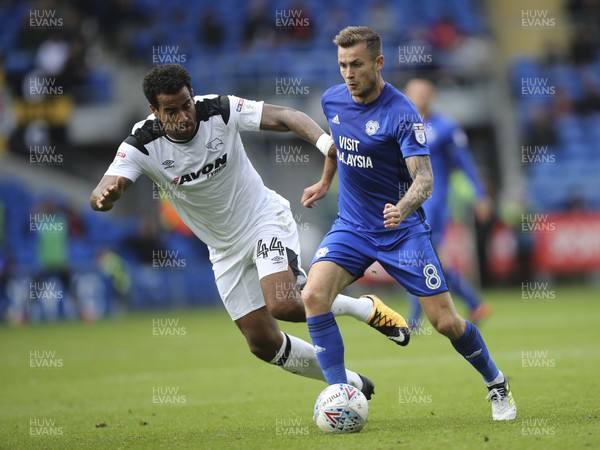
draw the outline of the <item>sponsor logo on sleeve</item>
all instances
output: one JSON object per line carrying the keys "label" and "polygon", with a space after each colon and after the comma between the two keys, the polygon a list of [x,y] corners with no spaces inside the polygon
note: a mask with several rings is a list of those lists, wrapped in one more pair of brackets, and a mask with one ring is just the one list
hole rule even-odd
{"label": "sponsor logo on sleeve", "polygon": [[413,125],[413,130],[415,134],[415,138],[418,143],[424,145],[426,142],[425,129],[423,124],[421,123],[416,123],[414,124]]}

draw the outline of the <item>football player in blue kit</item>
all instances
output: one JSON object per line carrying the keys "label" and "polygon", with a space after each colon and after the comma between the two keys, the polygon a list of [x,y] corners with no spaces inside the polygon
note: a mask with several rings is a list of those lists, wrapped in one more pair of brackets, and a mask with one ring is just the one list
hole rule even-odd
{"label": "football player in blue kit", "polygon": [[510,420],[516,418],[516,406],[507,380],[492,359],[477,327],[460,316],[454,307],[438,258],[431,241],[431,232],[421,205],[430,196],[433,189],[433,176],[423,123],[414,105],[401,93],[381,77],[384,62],[381,40],[371,28],[350,26],[342,30],[333,41],[338,46],[338,64],[345,83],[331,87],[323,94],[322,105],[338,154],[328,153],[320,182],[303,190],[302,201],[304,206],[313,207],[316,201],[326,195],[335,172],[339,172],[338,217],[320,245],[314,257],[302,295],[306,310],[308,328],[323,373],[329,384],[346,382],[343,340],[330,306],[336,295],[361,276],[375,260],[412,294],[418,296],[425,314],[438,332],[448,337],[454,347],[482,376],[488,388],[487,399],[492,402],[492,416],[494,420]]}
{"label": "football player in blue kit", "polygon": [[[433,84],[428,79],[414,78],[408,82],[405,88],[405,94],[415,105],[420,115],[424,120],[431,163],[435,181],[435,188],[431,196],[422,206],[425,212],[431,230],[432,244],[438,249],[444,238],[450,219],[448,200],[451,172],[456,169],[461,170],[468,178],[475,192],[474,213],[480,221],[487,222],[491,215],[491,203],[468,146],[466,134],[458,124],[447,116],[431,110],[431,105],[435,91]],[[478,292],[458,271],[446,267],[443,272],[452,292],[458,294],[469,306],[469,320],[475,324],[490,313],[490,307],[483,303]],[[419,322],[422,309],[417,297],[410,294],[411,312],[409,321],[410,327],[416,327]]]}

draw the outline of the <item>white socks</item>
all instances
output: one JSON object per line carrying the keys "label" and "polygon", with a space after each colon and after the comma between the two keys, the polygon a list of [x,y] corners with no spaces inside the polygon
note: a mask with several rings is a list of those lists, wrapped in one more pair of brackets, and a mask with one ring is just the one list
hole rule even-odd
{"label": "white socks", "polygon": [[348,315],[357,319],[363,322],[367,321],[373,311],[373,301],[365,297],[355,298],[340,294],[336,296],[332,305],[332,311],[335,316],[339,316]]}
{"label": "white socks", "polygon": [[[282,332],[283,340],[282,346],[274,358],[270,363],[281,367],[286,371],[306,377],[323,381],[326,381],[318,362],[315,351],[313,346],[306,342],[294,336],[288,335]],[[363,384],[358,374],[350,370],[346,369],[346,375],[349,383],[359,389],[363,389]],[[371,303],[370,299],[365,299]]]}
{"label": "white socks", "polygon": [[486,383],[486,387],[490,387],[494,385],[502,383],[504,381],[504,377],[503,373],[499,370],[499,372],[496,378],[490,382]]}

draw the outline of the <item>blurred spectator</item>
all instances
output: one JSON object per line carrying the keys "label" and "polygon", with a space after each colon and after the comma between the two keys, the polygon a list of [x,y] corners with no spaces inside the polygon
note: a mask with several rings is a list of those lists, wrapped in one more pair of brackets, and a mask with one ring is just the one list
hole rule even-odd
{"label": "blurred spectator", "polygon": [[390,6],[389,3],[382,0],[377,0],[368,10],[366,17],[366,23],[375,25],[376,24],[379,35],[384,43],[395,38],[397,26],[394,20],[394,12]]}
{"label": "blurred spectator", "polygon": [[447,17],[442,17],[431,26],[429,33],[429,39],[434,48],[448,51],[454,49],[460,41],[461,33],[453,20]]}
{"label": "blurred spectator", "polygon": [[589,26],[591,31],[596,35],[596,41],[600,40],[600,32],[597,25],[600,23],[600,0],[567,0],[566,7],[570,14],[570,18],[576,29],[580,26]]}
{"label": "blurred spectator", "polygon": [[51,198],[46,198],[39,205],[35,206],[30,219],[30,230],[36,233],[38,240],[37,251],[38,249],[38,260],[44,276],[51,274],[59,275],[66,285],[69,278],[68,271],[68,241],[69,225],[65,211],[61,208]]}
{"label": "blurred spectator", "polygon": [[540,105],[533,110],[531,122],[526,126],[524,139],[525,145],[533,147],[538,146],[554,146],[557,142],[557,135],[553,117],[550,110],[545,107]]}
{"label": "blurred spectator", "polygon": [[350,21],[350,17],[347,9],[336,3],[324,3],[325,10],[323,14],[326,18],[319,28],[320,32],[323,37],[323,42],[319,42],[318,44],[326,47],[332,46],[331,42],[340,30],[347,26]]}
{"label": "blurred spectator", "polygon": [[46,76],[56,77],[61,75],[65,67],[69,54],[69,43],[64,39],[62,34],[57,31],[51,31],[48,37],[37,49],[35,60],[36,69]]}
{"label": "blurred spectator", "polygon": [[487,40],[480,36],[461,36],[458,43],[451,56],[451,68],[458,73],[465,74],[474,77],[481,77],[489,75],[491,72],[493,52]]}
{"label": "blurred spectator", "polygon": [[7,289],[8,283],[12,276],[14,276],[11,263],[7,254],[3,252],[0,252],[0,321],[4,320],[6,316],[9,304],[8,303],[8,294]]}
{"label": "blurred spectator", "polygon": [[163,198],[160,202],[159,207],[160,224],[167,230],[174,231],[184,236],[190,237],[194,237],[193,233],[181,219],[177,213],[169,200]]}
{"label": "blurred spectator", "polygon": [[594,41],[592,32],[590,30],[587,26],[582,26],[575,29],[573,37],[571,42],[570,55],[571,62],[575,65],[584,65],[593,62],[596,56],[596,51],[599,43]]}
{"label": "blurred spectator", "polygon": [[87,87],[87,82],[90,71],[87,62],[87,44],[82,36],[75,36],[70,43],[68,56],[64,70],[61,75],[61,78],[64,82],[65,88],[69,90],[74,99],[78,103],[83,103],[89,101],[90,96]]}
{"label": "blurred spectator", "polygon": [[575,110],[578,114],[587,115],[600,112],[600,87],[584,75],[582,80],[583,88],[583,98],[575,103]]}
{"label": "blurred spectator", "polygon": [[546,70],[550,70],[556,67],[562,62],[563,58],[561,54],[558,51],[556,47],[553,43],[547,42],[545,45],[545,49],[541,58],[542,67]]}
{"label": "blurred spectator", "polygon": [[116,252],[108,248],[103,248],[99,253],[97,257],[97,263],[101,273],[110,280],[110,286],[117,301],[117,305],[122,312],[127,308],[127,301],[131,286],[131,279],[130,270],[125,260]]}
{"label": "blurred spectator", "polygon": [[581,192],[577,189],[572,189],[562,209],[565,211],[576,213],[580,213],[588,211],[587,203],[584,197]]}
{"label": "blurred spectator", "polygon": [[155,253],[164,250],[165,248],[157,221],[151,215],[146,215],[140,219],[137,231],[125,239],[123,243],[123,247],[135,262],[143,264],[152,265]]}
{"label": "blurred spectator", "polygon": [[263,48],[275,42],[274,29],[274,19],[268,7],[268,2],[265,0],[253,0],[250,4],[246,22],[244,26],[243,37],[243,49],[250,50],[256,48]]}
{"label": "blurred spectator", "polygon": [[4,68],[4,55],[0,50],[0,155],[6,150],[8,141],[7,138],[11,133],[14,126],[14,122],[12,114],[10,110],[10,95],[8,87],[6,83],[6,74]]}
{"label": "blurred spectator", "polygon": [[314,17],[311,13],[309,6],[304,0],[296,0],[290,8],[292,12],[289,14],[291,15],[295,14],[295,17],[287,18],[287,20],[291,20],[290,24],[291,24],[287,31],[287,36],[291,41],[301,43],[307,43],[313,40],[314,36],[314,30],[317,25],[314,21]]}
{"label": "blurred spectator", "polygon": [[3,249],[6,244],[6,235],[7,223],[6,208],[3,200],[0,198],[0,250]]}
{"label": "blurred spectator", "polygon": [[570,115],[573,113],[573,103],[566,94],[563,89],[556,89],[556,94],[553,100],[553,107],[554,117],[558,119],[558,118]]}
{"label": "blurred spectator", "polygon": [[199,40],[208,48],[212,50],[219,50],[222,46],[225,40],[225,33],[224,26],[216,12],[211,8],[204,11],[200,20],[198,28],[199,36]]}

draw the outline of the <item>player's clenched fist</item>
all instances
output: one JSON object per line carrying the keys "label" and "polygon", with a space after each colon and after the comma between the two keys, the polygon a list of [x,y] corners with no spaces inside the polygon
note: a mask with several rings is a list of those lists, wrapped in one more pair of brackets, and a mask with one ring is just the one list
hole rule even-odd
{"label": "player's clenched fist", "polygon": [[383,212],[384,222],[384,228],[394,228],[398,227],[401,221],[400,211],[397,206],[389,203],[385,205]]}

